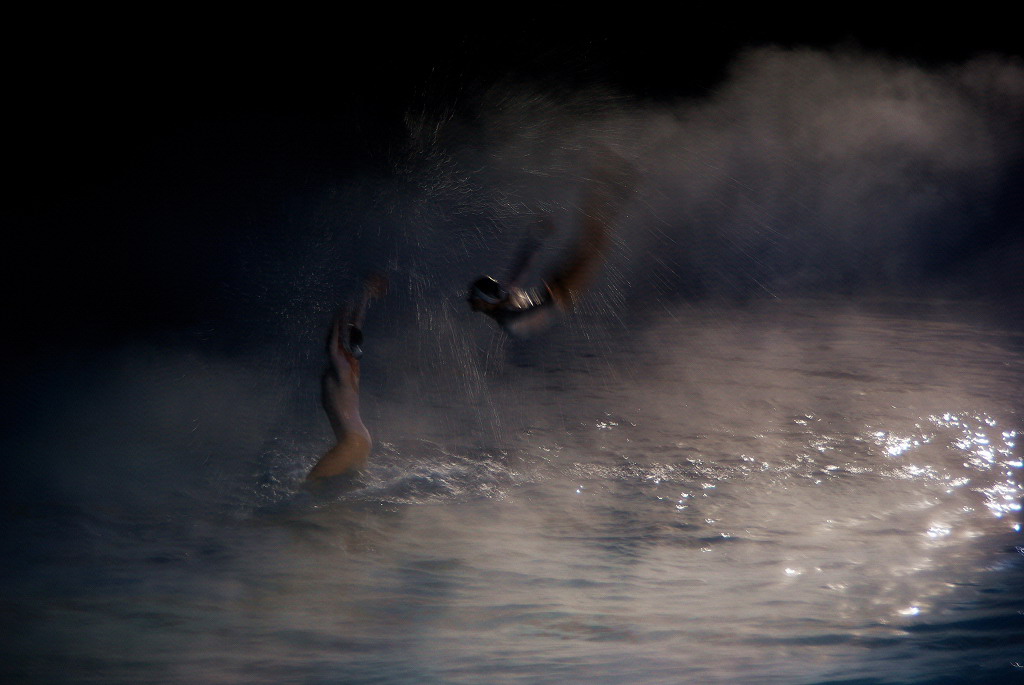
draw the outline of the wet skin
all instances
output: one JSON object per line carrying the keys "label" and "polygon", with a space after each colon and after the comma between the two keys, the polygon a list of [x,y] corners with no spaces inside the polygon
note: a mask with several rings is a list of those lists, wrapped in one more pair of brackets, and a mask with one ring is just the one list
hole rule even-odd
{"label": "wet skin", "polygon": [[352,474],[366,465],[372,446],[372,439],[360,416],[359,399],[360,364],[352,349],[358,350],[358,346],[352,344],[354,338],[362,336],[357,327],[342,316],[335,320],[329,337],[328,350],[330,365],[322,377],[322,403],[329,420],[337,443],[320,459],[307,476],[307,480],[316,481],[346,474]]}
{"label": "wet skin", "polygon": [[367,278],[361,302],[353,309],[346,308],[333,322],[328,339],[327,349],[329,366],[322,376],[321,399],[336,439],[336,444],[320,459],[307,476],[307,482],[320,482],[334,477],[354,475],[367,464],[372,447],[372,439],[361,419],[359,401],[360,365],[359,359],[362,355],[362,324],[365,312],[371,300],[383,296],[387,286],[382,276]]}
{"label": "wet skin", "polygon": [[513,263],[507,285],[487,276],[477,279],[471,286],[467,300],[471,309],[491,317],[508,333],[514,336],[527,336],[545,328],[560,314],[572,309],[586,290],[590,287],[605,259],[611,239],[611,225],[620,212],[632,188],[635,172],[630,164],[607,152],[585,185],[580,203],[579,215],[580,233],[574,245],[561,261],[543,278],[539,287],[527,289],[520,284],[537,257],[545,236],[553,231],[550,220],[543,217],[529,234]]}

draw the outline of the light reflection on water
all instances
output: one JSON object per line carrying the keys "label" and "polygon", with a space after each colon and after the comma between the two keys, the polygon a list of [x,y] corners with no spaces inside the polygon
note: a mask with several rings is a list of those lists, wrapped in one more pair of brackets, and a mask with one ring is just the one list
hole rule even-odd
{"label": "light reflection on water", "polygon": [[[318,440],[302,433],[265,449],[257,485],[204,510],[198,492],[191,514],[126,525],[121,517],[90,511],[75,571],[60,568],[60,556],[40,562],[44,577],[66,590],[25,582],[23,596],[57,593],[44,609],[12,600],[33,634],[55,634],[70,670],[126,683],[134,680],[282,682],[813,682],[852,677],[877,682],[941,682],[951,675],[980,682],[1010,681],[1022,641],[1021,555],[1014,551],[1022,492],[1019,401],[1024,365],[1015,335],[943,319],[779,304],[763,309],[690,312],[683,323],[662,324],[626,341],[594,336],[591,351],[569,344],[517,365],[488,361],[486,403],[463,406],[443,380],[420,394],[415,417],[404,389],[379,388],[368,410],[379,438],[375,461],[360,488],[316,499],[295,490]],[[28,673],[51,674],[44,652],[26,637],[19,643]],[[429,425],[420,435],[402,430]]]}

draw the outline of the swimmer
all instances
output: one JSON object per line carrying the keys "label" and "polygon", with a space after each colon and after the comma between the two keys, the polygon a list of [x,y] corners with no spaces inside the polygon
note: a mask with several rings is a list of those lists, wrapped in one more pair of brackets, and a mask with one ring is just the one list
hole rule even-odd
{"label": "swimmer", "polygon": [[358,306],[353,309],[346,307],[335,319],[330,330],[327,349],[330,365],[322,377],[322,403],[338,443],[320,459],[307,476],[307,482],[318,482],[337,476],[354,474],[366,465],[372,446],[372,439],[360,416],[359,403],[360,361],[363,341],[362,326],[366,311],[371,300],[382,296],[386,291],[386,281],[379,275],[366,280],[362,298]]}
{"label": "swimmer", "polygon": [[557,316],[574,308],[582,294],[591,284],[604,260],[611,238],[611,224],[619,214],[632,189],[634,170],[626,161],[609,155],[585,185],[579,213],[580,234],[569,255],[544,278],[539,286],[531,288],[524,287],[525,277],[536,260],[545,237],[554,230],[550,221],[544,218],[531,230],[514,261],[506,285],[489,276],[482,276],[471,284],[467,300],[472,310],[481,312],[494,319],[506,332],[515,337],[527,337],[549,326]]}

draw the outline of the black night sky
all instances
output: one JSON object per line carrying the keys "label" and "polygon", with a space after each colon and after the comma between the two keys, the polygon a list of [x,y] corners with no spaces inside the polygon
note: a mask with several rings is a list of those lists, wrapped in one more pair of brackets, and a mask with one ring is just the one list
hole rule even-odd
{"label": "black night sky", "polygon": [[280,230],[281,206],[292,193],[343,181],[357,171],[387,175],[392,156],[406,144],[403,120],[408,112],[438,104],[468,113],[479,95],[497,82],[530,81],[555,91],[600,86],[643,102],[695,97],[713,90],[740,49],[761,45],[827,47],[852,46],[932,66],[982,53],[1019,54],[1021,45],[1005,22],[964,22],[960,16],[898,22],[886,16],[837,12],[793,22],[779,16],[737,23],[723,11],[718,17],[597,16],[551,20],[538,14],[516,20],[510,7],[488,20],[462,26],[421,11],[408,18],[349,16],[276,22],[271,18],[210,21],[202,16],[154,19],[121,28],[115,17],[65,17],[56,27],[48,17],[24,22],[20,43],[6,49],[7,93],[5,222],[9,239],[5,272],[10,346],[27,354],[60,340],[108,342],[120,336],[196,323],[217,315],[216,299],[202,296],[219,285],[218,271],[239,239],[259,239]]}

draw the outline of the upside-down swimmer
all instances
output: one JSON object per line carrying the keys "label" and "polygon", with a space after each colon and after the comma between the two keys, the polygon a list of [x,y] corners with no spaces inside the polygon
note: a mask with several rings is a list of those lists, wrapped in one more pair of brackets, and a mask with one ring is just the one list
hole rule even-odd
{"label": "upside-down swimmer", "polygon": [[585,291],[592,283],[606,256],[611,239],[611,226],[620,213],[632,189],[635,171],[626,161],[609,153],[595,169],[592,177],[586,181],[579,207],[579,236],[567,256],[551,270],[537,287],[524,287],[524,282],[539,253],[545,237],[553,230],[549,219],[543,218],[531,229],[510,268],[507,283],[503,284],[490,276],[482,276],[471,284],[467,300],[472,310],[481,312],[492,318],[508,333],[516,337],[527,337],[549,326],[557,316],[572,309]]}

